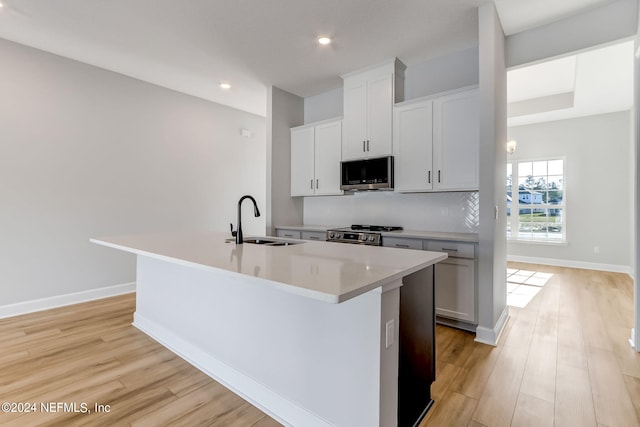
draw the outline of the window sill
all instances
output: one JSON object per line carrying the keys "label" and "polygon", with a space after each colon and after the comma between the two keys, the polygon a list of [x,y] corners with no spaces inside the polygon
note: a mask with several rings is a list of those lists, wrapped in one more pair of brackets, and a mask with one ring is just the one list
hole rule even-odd
{"label": "window sill", "polygon": [[507,238],[507,243],[527,244],[536,245],[559,246],[569,246],[568,242],[565,240],[554,241],[542,240],[523,239]]}

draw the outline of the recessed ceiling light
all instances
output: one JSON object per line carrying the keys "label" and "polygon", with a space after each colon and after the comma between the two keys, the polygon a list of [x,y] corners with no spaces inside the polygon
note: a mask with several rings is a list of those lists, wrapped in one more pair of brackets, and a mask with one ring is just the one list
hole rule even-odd
{"label": "recessed ceiling light", "polygon": [[219,86],[221,86],[219,87],[226,90],[231,88],[231,87],[230,83],[226,82],[221,82]]}
{"label": "recessed ceiling light", "polygon": [[322,45],[327,45],[331,43],[331,38],[324,36],[318,38],[318,43]]}
{"label": "recessed ceiling light", "polygon": [[4,6],[4,5],[1,1],[0,3],[0,8],[3,8]]}

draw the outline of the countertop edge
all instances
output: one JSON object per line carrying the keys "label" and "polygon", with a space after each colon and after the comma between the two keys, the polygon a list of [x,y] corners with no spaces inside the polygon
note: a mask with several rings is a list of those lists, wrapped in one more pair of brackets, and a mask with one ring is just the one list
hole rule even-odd
{"label": "countertop edge", "polygon": [[258,281],[262,284],[266,284],[271,287],[288,293],[324,302],[335,304],[344,302],[392,282],[410,274],[433,265],[449,257],[446,253],[430,251],[423,251],[434,255],[435,257],[431,259],[404,270],[345,293],[341,294],[332,294],[306,288],[287,283],[280,282],[265,278],[255,277],[250,275],[182,259],[160,254],[105,241],[98,238],[89,238],[91,243],[134,254],[138,256],[143,256],[187,267],[210,271],[225,275],[236,277],[241,277],[245,280],[253,282]]}
{"label": "countertop edge", "polygon": [[[399,230],[401,231],[385,232],[381,233],[383,237],[413,238],[418,239],[443,240],[463,242],[474,243],[479,243],[479,237],[478,233],[453,232],[431,231],[409,230]],[[283,225],[274,226],[275,229],[280,229],[304,231],[308,231],[325,232],[330,229],[341,228],[345,226],[308,225],[288,226]]]}
{"label": "countertop edge", "polygon": [[377,281],[353,291],[337,296],[337,303],[344,302],[370,291],[381,287],[392,282],[399,280],[406,276],[423,269],[435,265],[435,264],[448,258],[448,254],[447,253],[432,251],[422,251],[424,252],[428,252],[439,255],[437,257],[429,261],[407,269],[399,273],[394,274],[382,280]]}
{"label": "countertop edge", "polygon": [[321,292],[301,287],[264,278],[258,278],[249,275],[228,270],[214,267],[190,261],[133,248],[104,241],[99,239],[91,238],[90,242],[103,246],[131,253],[136,255],[143,256],[164,261],[183,266],[197,268],[202,270],[213,271],[226,275],[242,278],[251,281],[259,281],[262,283],[266,283],[270,286],[289,293],[321,301],[329,303],[339,303],[349,299],[341,299],[342,295],[335,295]]}

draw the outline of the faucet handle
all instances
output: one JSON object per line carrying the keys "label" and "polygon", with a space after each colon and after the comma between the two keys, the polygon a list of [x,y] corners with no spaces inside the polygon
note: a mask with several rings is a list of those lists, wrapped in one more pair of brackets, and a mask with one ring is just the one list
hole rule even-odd
{"label": "faucet handle", "polygon": [[230,228],[232,237],[236,237],[237,233],[238,232],[233,230],[233,225],[234,224],[230,223]]}

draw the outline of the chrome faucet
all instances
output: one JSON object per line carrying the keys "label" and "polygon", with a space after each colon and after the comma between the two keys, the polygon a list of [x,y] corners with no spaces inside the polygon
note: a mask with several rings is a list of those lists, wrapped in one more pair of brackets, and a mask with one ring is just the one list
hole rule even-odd
{"label": "chrome faucet", "polygon": [[231,234],[236,236],[236,244],[243,244],[243,237],[241,223],[241,206],[243,201],[248,198],[253,202],[254,208],[254,216],[259,218],[260,214],[256,201],[251,195],[246,195],[241,197],[238,203],[237,214],[237,229],[234,234],[233,229]]}

